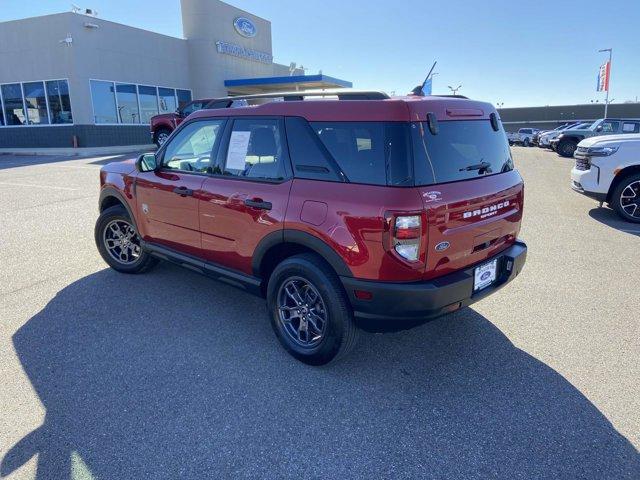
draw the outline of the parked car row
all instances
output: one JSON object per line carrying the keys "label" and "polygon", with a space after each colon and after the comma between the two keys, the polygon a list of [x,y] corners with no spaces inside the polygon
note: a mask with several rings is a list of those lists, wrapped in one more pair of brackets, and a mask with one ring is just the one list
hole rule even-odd
{"label": "parked car row", "polygon": [[594,121],[587,129],[570,128],[564,131],[555,139],[551,143],[552,147],[560,156],[567,157],[572,157],[577,149],[579,143],[584,139],[598,136],[640,133],[640,119],[614,119],[606,118]]}
{"label": "parked car row", "polygon": [[593,122],[587,122],[583,123],[577,122],[562,125],[553,130],[541,132],[537,141],[537,146],[543,148],[547,148],[552,149],[552,141],[554,140],[566,130],[571,129],[585,129],[589,127]]}
{"label": "parked car row", "polygon": [[510,145],[536,146],[555,151],[562,157],[575,157],[575,163],[571,171],[572,189],[603,204],[607,203],[621,218],[629,222],[640,223],[640,119],[603,118],[590,122],[577,122],[561,125],[552,130],[543,131],[530,128],[522,128],[516,133],[506,133]]}

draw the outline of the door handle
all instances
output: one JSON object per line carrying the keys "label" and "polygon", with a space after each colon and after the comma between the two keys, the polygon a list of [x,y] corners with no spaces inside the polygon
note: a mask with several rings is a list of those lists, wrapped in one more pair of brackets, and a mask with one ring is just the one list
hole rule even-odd
{"label": "door handle", "polygon": [[246,199],[244,202],[245,205],[253,208],[267,210],[271,210],[272,208],[272,204],[271,202],[267,202],[260,199]]}
{"label": "door handle", "polygon": [[193,191],[192,189],[188,189],[184,187],[177,187],[173,189],[173,193],[175,193],[183,197],[189,196],[193,196]]}

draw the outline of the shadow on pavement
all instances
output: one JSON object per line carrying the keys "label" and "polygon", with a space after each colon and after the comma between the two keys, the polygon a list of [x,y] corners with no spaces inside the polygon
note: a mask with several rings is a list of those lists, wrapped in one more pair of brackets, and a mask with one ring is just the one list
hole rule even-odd
{"label": "shadow on pavement", "polygon": [[599,222],[626,233],[633,235],[640,236],[640,224],[636,223],[627,222],[619,217],[612,208],[604,207],[595,207],[589,211],[590,217]]}
{"label": "shadow on pavement", "polygon": [[270,328],[262,300],[177,267],[163,264],[145,276],[130,276],[104,270],[81,279],[61,291],[14,335],[13,343],[23,367],[47,412],[43,424],[14,445],[0,462],[0,475],[7,476],[37,454],[37,479],[65,479],[78,472],[97,478],[456,478],[474,477],[529,478],[638,478],[640,459],[638,452],[584,396],[557,372],[513,345],[495,326],[471,308],[407,332],[365,336],[350,357],[333,366],[313,368],[294,361],[280,348]]}
{"label": "shadow on pavement", "polygon": [[142,151],[124,154],[105,157],[106,156],[94,157],[98,159],[88,164],[95,165],[99,165],[103,166],[109,163],[123,161],[131,159],[135,159],[139,157],[143,153],[147,153],[155,151],[153,150],[146,150]]}
{"label": "shadow on pavement", "polygon": [[89,165],[105,165],[112,162],[116,162],[136,158],[142,153],[147,152],[138,152],[110,155],[73,156],[55,155],[0,155],[0,170],[56,163],[87,159],[97,159],[92,162],[88,162]]}

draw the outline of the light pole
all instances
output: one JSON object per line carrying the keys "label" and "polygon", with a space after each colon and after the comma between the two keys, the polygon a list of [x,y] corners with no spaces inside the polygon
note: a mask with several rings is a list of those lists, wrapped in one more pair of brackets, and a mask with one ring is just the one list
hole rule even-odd
{"label": "light pole", "polygon": [[612,48],[609,48],[605,49],[600,49],[599,52],[609,52],[608,69],[606,83],[606,89],[605,110],[604,117],[607,118],[607,113],[609,101],[609,90],[611,71],[612,52]]}
{"label": "light pole", "polygon": [[502,108],[504,106],[504,102],[497,102],[496,105],[498,108]]}
{"label": "light pole", "polygon": [[447,87],[452,91],[452,92],[454,96],[457,95],[458,90],[462,87],[462,85],[458,85],[458,87],[454,88],[450,86]]}

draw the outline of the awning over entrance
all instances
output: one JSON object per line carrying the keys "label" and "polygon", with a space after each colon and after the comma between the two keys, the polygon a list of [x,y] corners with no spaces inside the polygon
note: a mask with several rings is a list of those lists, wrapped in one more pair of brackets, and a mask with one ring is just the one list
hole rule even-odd
{"label": "awning over entrance", "polygon": [[321,74],[315,75],[302,75],[238,79],[225,80],[224,84],[230,95],[240,95],[299,90],[320,89],[351,88],[353,83],[347,81],[331,77]]}

